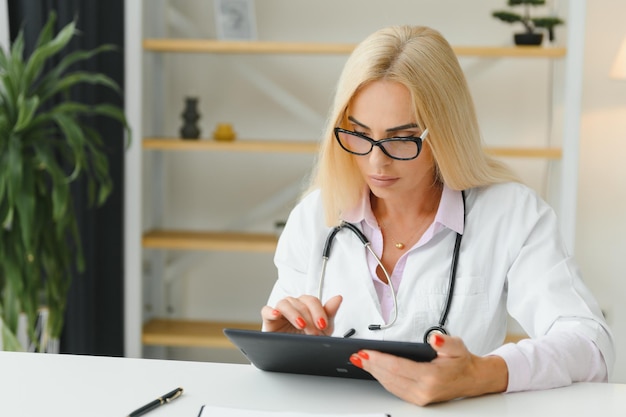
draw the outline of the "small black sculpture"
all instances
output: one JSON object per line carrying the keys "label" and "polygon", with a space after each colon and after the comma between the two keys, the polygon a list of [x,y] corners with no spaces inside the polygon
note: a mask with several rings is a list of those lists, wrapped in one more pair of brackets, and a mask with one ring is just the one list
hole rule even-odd
{"label": "small black sculpture", "polygon": [[184,121],[183,125],[180,130],[181,137],[185,139],[195,139],[199,138],[200,134],[200,130],[196,123],[200,119],[200,115],[197,109],[198,98],[194,97],[186,97],[185,100],[185,107],[183,112],[181,115]]}

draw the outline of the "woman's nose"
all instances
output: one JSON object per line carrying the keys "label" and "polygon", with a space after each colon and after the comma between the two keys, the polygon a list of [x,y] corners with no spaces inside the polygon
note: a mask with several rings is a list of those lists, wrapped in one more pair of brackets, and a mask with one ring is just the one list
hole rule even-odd
{"label": "woman's nose", "polygon": [[383,152],[379,146],[373,146],[373,148],[369,155],[370,163],[375,166],[383,166],[391,163],[392,159]]}

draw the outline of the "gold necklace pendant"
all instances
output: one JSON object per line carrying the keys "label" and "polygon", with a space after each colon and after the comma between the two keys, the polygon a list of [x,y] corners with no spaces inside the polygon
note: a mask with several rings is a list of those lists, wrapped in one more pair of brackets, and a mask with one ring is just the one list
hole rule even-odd
{"label": "gold necklace pendant", "polygon": [[395,247],[400,250],[402,250],[406,247],[405,246],[403,243],[399,242],[396,242],[398,243],[395,243]]}

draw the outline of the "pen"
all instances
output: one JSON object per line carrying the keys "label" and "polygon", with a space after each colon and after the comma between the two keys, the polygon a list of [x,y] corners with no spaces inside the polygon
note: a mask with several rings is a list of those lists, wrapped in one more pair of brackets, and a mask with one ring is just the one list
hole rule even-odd
{"label": "pen", "polygon": [[179,397],[183,392],[183,388],[179,387],[172,391],[167,393],[153,401],[130,413],[127,417],[137,417],[143,415],[159,406],[170,402]]}

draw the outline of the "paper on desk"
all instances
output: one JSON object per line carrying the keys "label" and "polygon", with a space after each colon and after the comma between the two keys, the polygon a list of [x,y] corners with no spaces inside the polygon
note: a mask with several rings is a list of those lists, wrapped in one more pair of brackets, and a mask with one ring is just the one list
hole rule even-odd
{"label": "paper on desk", "polygon": [[318,413],[296,412],[290,411],[286,412],[276,411],[266,411],[247,409],[242,409],[208,406],[204,406],[201,413],[197,417],[211,417],[215,416],[224,417],[284,417],[288,416],[291,417],[390,417],[390,414],[380,413],[342,413],[338,414],[334,413]]}

